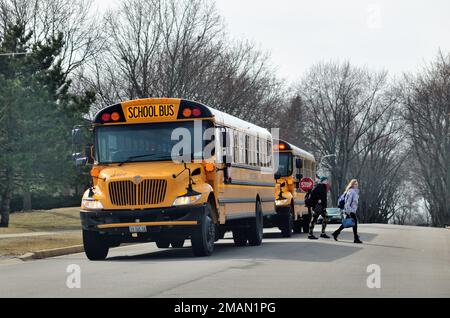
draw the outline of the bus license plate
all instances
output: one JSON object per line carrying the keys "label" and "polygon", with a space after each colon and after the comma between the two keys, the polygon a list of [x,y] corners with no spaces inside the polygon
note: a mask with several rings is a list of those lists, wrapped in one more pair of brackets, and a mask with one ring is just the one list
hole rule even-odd
{"label": "bus license plate", "polygon": [[133,233],[146,233],[147,231],[147,227],[145,226],[130,226],[129,229],[130,232]]}

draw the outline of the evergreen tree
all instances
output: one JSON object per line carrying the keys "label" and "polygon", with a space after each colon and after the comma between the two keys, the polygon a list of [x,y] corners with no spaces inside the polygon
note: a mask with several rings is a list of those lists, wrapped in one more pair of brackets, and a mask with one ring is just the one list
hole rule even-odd
{"label": "evergreen tree", "polygon": [[61,33],[55,37],[30,45],[31,33],[27,33],[23,24],[19,22],[9,26],[0,42],[0,53],[24,52],[28,54],[0,57],[0,185],[2,225],[7,227],[11,199],[13,192],[22,194],[24,198],[24,209],[32,209],[31,192],[38,190],[48,192],[50,196],[72,183],[77,177],[71,161],[71,151],[70,132],[73,125],[81,123],[83,114],[87,113],[94,100],[94,94],[87,92],[82,97],[70,93],[71,82],[63,73],[59,56],[64,46],[63,37]]}

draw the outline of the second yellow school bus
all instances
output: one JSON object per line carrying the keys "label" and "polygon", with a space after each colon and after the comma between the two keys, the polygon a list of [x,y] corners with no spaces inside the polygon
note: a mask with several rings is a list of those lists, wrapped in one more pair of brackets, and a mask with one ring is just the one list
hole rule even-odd
{"label": "second yellow school bus", "polygon": [[[80,165],[91,162],[92,187],[82,197],[81,215],[85,253],[90,260],[106,259],[110,247],[131,242],[156,242],[159,248],[182,247],[186,239],[190,239],[195,256],[207,256],[213,252],[215,241],[223,237],[225,232],[232,231],[235,245],[260,245],[263,238],[263,218],[275,214],[272,135],[267,130],[199,103],[182,99],[152,98],[125,102],[107,107],[98,113],[93,122],[93,141],[91,153],[84,157],[80,156],[76,159]],[[80,128],[73,131],[74,140],[79,140]]]}
{"label": "second yellow school bus", "polygon": [[316,164],[314,156],[308,152],[282,140],[274,140],[274,147],[275,153],[278,157],[278,169],[275,175],[277,185],[275,189],[276,203],[276,208],[277,214],[274,216],[268,216],[266,222],[266,227],[277,226],[279,227],[284,237],[291,237],[292,231],[299,233],[303,230],[305,233],[309,231],[309,225],[311,216],[305,204],[305,197],[306,193],[300,189],[300,181],[304,178],[310,178],[314,180],[316,173]]}

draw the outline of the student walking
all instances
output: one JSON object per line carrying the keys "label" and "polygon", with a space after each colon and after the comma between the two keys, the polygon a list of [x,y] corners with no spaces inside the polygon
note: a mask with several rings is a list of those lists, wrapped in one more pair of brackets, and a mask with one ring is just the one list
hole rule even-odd
{"label": "student walking", "polygon": [[[357,226],[358,222],[356,213],[357,211],[359,196],[358,181],[353,178],[347,186],[344,193],[345,199],[344,212],[347,216],[352,218],[354,222],[353,230],[354,236],[354,243],[361,244],[362,242],[359,237],[357,230]],[[338,237],[343,229],[344,229],[344,225],[341,225],[339,229],[332,234],[335,240],[338,241]]]}
{"label": "student walking", "polygon": [[322,225],[322,232],[320,237],[328,239],[330,238],[325,232],[328,221],[328,215],[326,210],[327,206],[327,193],[329,188],[328,185],[328,177],[320,177],[318,183],[311,193],[311,197],[313,204],[313,216],[311,220],[309,234],[308,239],[313,240],[319,239],[313,235],[314,227],[317,221],[319,216],[322,216],[323,220]]}

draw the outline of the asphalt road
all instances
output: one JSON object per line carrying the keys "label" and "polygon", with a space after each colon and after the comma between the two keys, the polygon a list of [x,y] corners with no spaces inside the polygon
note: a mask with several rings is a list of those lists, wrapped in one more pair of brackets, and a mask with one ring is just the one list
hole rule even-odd
{"label": "asphalt road", "polygon": [[[221,297],[423,297],[450,297],[450,230],[384,225],[360,225],[362,245],[353,245],[351,230],[345,230],[339,243],[332,240],[307,241],[305,234],[296,235],[289,239],[282,238],[276,230],[266,230],[263,246],[236,248],[229,236],[217,243],[214,255],[208,258],[193,258],[190,248],[158,250],[153,243],[121,247],[111,250],[107,261],[89,262],[82,253],[37,261],[0,263],[0,297]],[[68,288],[66,283],[68,278],[67,267],[72,264],[80,266],[81,288]],[[337,226],[330,226],[331,231]]]}

